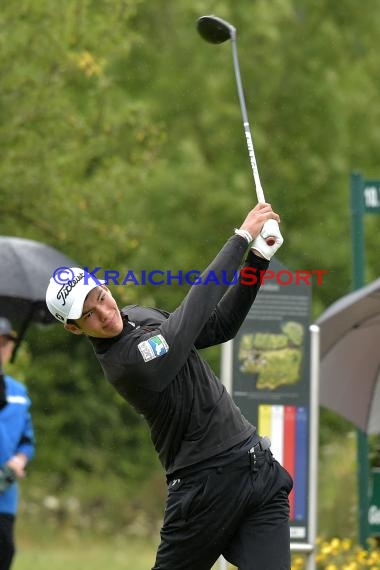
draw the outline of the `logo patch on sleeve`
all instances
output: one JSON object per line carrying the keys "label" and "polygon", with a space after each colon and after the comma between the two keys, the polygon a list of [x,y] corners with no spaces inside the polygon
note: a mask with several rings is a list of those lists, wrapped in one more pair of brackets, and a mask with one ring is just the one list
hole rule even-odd
{"label": "logo patch on sleeve", "polygon": [[165,354],[169,351],[169,346],[164,338],[161,334],[152,337],[138,344],[138,348],[145,362],[152,360]]}

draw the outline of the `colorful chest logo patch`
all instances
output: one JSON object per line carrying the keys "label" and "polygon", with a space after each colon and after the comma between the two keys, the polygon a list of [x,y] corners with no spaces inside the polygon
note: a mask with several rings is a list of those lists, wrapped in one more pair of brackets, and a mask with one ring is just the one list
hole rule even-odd
{"label": "colorful chest logo patch", "polygon": [[162,335],[156,335],[138,344],[138,348],[145,362],[152,360],[165,354],[169,351],[169,347],[166,341]]}

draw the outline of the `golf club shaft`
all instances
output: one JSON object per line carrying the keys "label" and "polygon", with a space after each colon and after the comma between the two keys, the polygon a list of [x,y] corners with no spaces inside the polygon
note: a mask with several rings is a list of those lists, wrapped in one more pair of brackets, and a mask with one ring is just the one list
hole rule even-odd
{"label": "golf club shaft", "polygon": [[[258,203],[266,203],[263,189],[261,183],[258,170],[253,143],[248,117],[244,94],[240,71],[236,40],[236,33],[231,34],[231,40],[233,59],[233,63],[239,99],[244,129],[248,150],[255,186]],[[271,246],[275,244],[276,240],[276,236],[281,235],[279,229],[277,221],[275,225],[272,219],[271,221],[271,230],[274,228],[273,235],[270,235],[265,238],[267,245]]]}
{"label": "golf club shaft", "polygon": [[[214,44],[219,44],[224,42],[230,38],[232,46],[233,63],[243,123],[250,161],[254,180],[258,203],[264,203],[266,202],[258,171],[252,137],[247,112],[239,65],[236,40],[236,28],[226,21],[214,15],[211,15],[198,18],[198,30],[201,36],[207,41]],[[273,246],[277,240],[282,239],[277,222],[276,223],[273,219],[266,221],[261,231],[261,235],[268,246]]]}
{"label": "golf club shaft", "polygon": [[253,143],[248,117],[244,94],[241,77],[237,49],[235,34],[231,38],[232,51],[234,68],[237,87],[244,129],[248,150],[252,171],[254,179],[257,198],[259,203],[264,203],[265,199],[264,192],[261,183],[258,170]]}

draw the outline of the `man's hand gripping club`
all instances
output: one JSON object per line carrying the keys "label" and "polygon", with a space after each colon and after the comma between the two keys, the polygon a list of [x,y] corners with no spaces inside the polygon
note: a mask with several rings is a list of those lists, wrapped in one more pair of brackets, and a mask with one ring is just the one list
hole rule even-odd
{"label": "man's hand gripping club", "polygon": [[[267,203],[258,203],[248,214],[241,226],[240,229],[248,232],[252,237],[251,249],[259,256],[264,258],[270,260],[282,244],[284,240],[280,232],[278,225],[280,222],[280,216],[273,211],[271,205]],[[268,245],[266,239],[272,235],[274,239],[273,245]]]}

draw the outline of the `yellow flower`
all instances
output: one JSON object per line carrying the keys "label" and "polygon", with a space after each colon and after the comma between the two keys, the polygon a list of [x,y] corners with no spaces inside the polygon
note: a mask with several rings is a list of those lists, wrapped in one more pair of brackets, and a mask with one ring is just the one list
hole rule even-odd
{"label": "yellow flower", "polygon": [[347,551],[352,547],[352,540],[346,538],[342,540],[342,550]]}
{"label": "yellow flower", "polygon": [[342,566],[342,570],[354,570],[352,563],[348,563],[346,566],[346,564]]}
{"label": "yellow flower", "polygon": [[[323,540],[320,538],[317,542],[316,560],[318,569],[323,570],[380,570],[380,550],[376,541],[372,539],[368,540],[368,550],[364,549],[347,538],[340,538],[334,537],[329,540]],[[293,569],[298,570],[298,568]]]}
{"label": "yellow flower", "polygon": [[339,549],[341,542],[339,538],[333,538],[330,543],[331,547],[334,549]]}
{"label": "yellow flower", "polygon": [[370,551],[369,556],[368,563],[371,564],[379,563],[380,561],[380,552],[375,550],[371,552]]}
{"label": "yellow flower", "polygon": [[320,550],[322,554],[327,555],[329,555],[331,552],[331,545],[329,543],[325,542],[322,545]]}
{"label": "yellow flower", "polygon": [[366,560],[368,552],[360,548],[357,553],[357,560],[360,562],[364,562]]}

